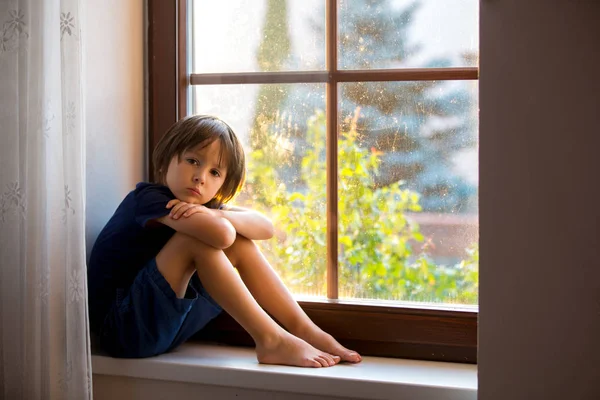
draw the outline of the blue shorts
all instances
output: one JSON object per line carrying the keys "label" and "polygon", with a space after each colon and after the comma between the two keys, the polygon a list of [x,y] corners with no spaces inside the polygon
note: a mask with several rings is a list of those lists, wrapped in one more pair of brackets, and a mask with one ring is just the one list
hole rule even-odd
{"label": "blue shorts", "polygon": [[178,346],[200,330],[223,310],[211,297],[202,285],[196,273],[192,276],[184,298],[179,300],[169,284],[158,270],[155,259],[152,259],[137,275],[131,287],[127,290],[118,290],[116,300],[104,321],[100,338],[101,347],[112,357],[135,358],[154,356],[168,351]]}

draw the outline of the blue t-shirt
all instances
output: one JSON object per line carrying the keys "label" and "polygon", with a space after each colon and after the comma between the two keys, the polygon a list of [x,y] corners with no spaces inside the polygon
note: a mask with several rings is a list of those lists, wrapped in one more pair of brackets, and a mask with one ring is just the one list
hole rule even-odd
{"label": "blue t-shirt", "polygon": [[118,289],[128,290],[140,270],[153,258],[158,254],[175,232],[172,228],[160,223],[148,223],[149,221],[168,215],[171,210],[166,208],[167,203],[175,197],[168,187],[161,185],[149,183],[138,183],[135,189],[126,196],[99,235],[93,247],[88,265],[88,290],[90,313],[90,323],[93,331],[98,332],[107,313],[115,300]]}

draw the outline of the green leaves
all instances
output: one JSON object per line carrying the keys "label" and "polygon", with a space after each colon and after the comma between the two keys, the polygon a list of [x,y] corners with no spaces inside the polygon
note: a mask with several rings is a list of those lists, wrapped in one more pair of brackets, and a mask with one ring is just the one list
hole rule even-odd
{"label": "green leaves", "polygon": [[[404,182],[395,182],[385,187],[376,187],[375,182],[382,153],[376,149],[361,148],[357,142],[356,124],[352,123],[347,131],[340,133],[338,141],[339,171],[338,233],[339,253],[339,286],[343,295],[356,298],[387,299],[435,302],[456,302],[473,304],[477,302],[478,254],[476,246],[470,250],[470,258],[454,266],[436,265],[426,253],[413,253],[413,246],[426,239],[417,225],[406,219],[406,212],[421,212],[420,194],[402,187]],[[281,133],[274,130],[276,125],[264,136],[260,149],[249,153],[249,191],[253,206],[257,206],[273,218],[277,232],[276,239],[261,243],[267,258],[278,271],[291,290],[296,293],[324,295],[326,291],[326,209],[325,114],[318,110],[309,121],[306,136],[309,146],[299,160],[299,176],[294,177],[294,190],[288,189],[289,171],[283,170],[273,142],[281,138]]]}

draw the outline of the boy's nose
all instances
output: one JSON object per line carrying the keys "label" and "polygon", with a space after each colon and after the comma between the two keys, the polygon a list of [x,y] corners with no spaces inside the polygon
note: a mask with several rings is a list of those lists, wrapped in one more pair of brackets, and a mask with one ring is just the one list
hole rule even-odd
{"label": "boy's nose", "polygon": [[194,178],[194,182],[202,184],[204,184],[205,180],[203,175],[195,175]]}

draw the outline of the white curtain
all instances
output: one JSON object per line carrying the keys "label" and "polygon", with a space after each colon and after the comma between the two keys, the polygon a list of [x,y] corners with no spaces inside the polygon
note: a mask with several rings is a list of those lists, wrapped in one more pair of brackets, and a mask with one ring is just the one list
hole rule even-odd
{"label": "white curtain", "polygon": [[9,400],[30,399],[91,399],[91,362],[88,326],[84,231],[84,214],[85,140],[82,89],[82,42],[80,22],[81,0],[0,0],[0,359],[0,398]]}

